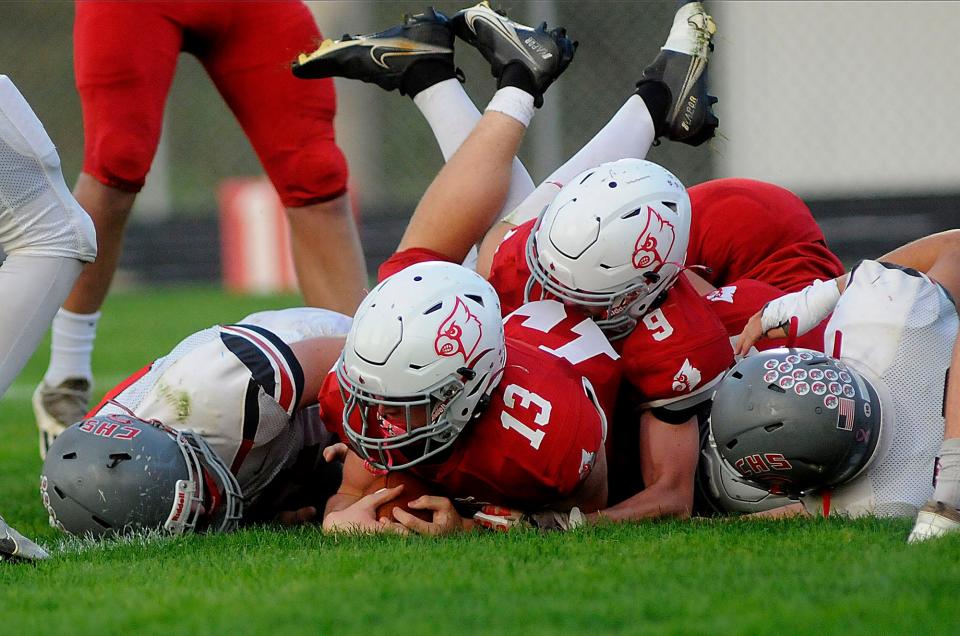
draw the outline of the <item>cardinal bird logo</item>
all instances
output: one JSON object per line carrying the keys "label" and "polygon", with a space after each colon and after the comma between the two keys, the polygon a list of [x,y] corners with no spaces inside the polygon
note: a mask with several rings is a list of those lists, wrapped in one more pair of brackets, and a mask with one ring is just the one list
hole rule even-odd
{"label": "cardinal bird logo", "polygon": [[666,258],[673,246],[676,238],[674,225],[666,220],[655,210],[647,205],[647,222],[635,244],[632,260],[635,269],[657,271],[664,263]]}
{"label": "cardinal bird logo", "polygon": [[691,390],[699,384],[702,378],[700,370],[695,367],[690,363],[689,359],[685,359],[683,364],[678,372],[674,377],[672,387],[675,392],[682,392]]}
{"label": "cardinal bird logo", "polygon": [[455,305],[451,313],[440,325],[435,342],[435,350],[438,355],[448,357],[462,355],[465,361],[470,360],[482,337],[482,324],[458,296]]}

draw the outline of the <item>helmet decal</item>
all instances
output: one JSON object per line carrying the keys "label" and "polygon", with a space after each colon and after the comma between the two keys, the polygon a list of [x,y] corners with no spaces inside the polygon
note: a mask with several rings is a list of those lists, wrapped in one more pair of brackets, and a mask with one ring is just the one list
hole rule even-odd
{"label": "helmet decal", "polygon": [[650,269],[655,270],[664,264],[667,256],[670,252],[676,239],[676,232],[673,224],[665,220],[655,209],[648,205],[647,210],[648,216],[646,225],[635,243],[632,261],[635,269]]}
{"label": "helmet decal", "polygon": [[483,335],[482,325],[478,317],[472,313],[463,301],[457,296],[455,305],[451,313],[440,325],[435,342],[435,349],[438,356],[451,357],[458,354],[462,355],[465,361],[470,360]]}

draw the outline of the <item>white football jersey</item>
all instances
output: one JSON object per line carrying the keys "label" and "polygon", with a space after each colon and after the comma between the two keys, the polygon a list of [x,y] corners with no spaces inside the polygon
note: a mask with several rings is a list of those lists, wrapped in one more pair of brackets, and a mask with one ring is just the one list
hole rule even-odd
{"label": "white football jersey", "polygon": [[[175,346],[171,352],[129,378],[108,394],[108,398],[131,410],[136,416],[147,420],[156,419],[173,428],[200,433],[237,478],[246,501],[251,503],[282,469],[293,464],[302,448],[319,443],[328,436],[314,408],[298,409],[304,386],[303,370],[288,346],[294,342],[320,336],[344,336],[352,323],[349,317],[324,309],[297,308],[251,314],[236,324],[215,326],[190,335]],[[123,413],[123,408],[105,400],[95,414]]]}
{"label": "white football jersey", "polygon": [[[874,458],[856,479],[832,490],[828,514],[895,516],[912,516],[933,495],[933,467],[944,435],[944,397],[946,378],[958,329],[958,317],[953,301],[943,288],[918,272],[865,259],[850,273],[846,289],[839,299],[824,335],[825,352],[836,355],[835,342],[839,345],[839,358],[873,384],[878,393],[882,409],[882,431]],[[824,497],[812,496],[802,500],[810,512],[824,513]]]}

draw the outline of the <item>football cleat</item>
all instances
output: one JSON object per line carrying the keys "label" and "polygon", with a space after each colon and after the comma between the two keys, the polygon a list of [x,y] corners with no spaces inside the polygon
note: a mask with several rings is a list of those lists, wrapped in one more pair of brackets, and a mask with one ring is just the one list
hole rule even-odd
{"label": "football cleat", "polygon": [[26,561],[48,559],[49,555],[44,549],[23,536],[9,525],[0,516],[0,561],[7,560],[22,560]]}
{"label": "football cleat", "polygon": [[88,411],[91,392],[91,383],[87,378],[67,378],[54,388],[43,382],[38,385],[32,396],[32,404],[39,432],[39,447],[41,459],[45,458],[47,450],[59,434],[71,425],[83,419]]}
{"label": "football cleat", "polygon": [[341,77],[375,84],[388,91],[400,88],[404,74],[415,62],[431,59],[444,61],[453,66],[454,38],[448,18],[441,12],[428,8],[424,13],[405,17],[402,24],[378,33],[367,35],[344,35],[341,40],[324,40],[316,51],[300,54],[292,69],[296,77],[306,79]]}
{"label": "football cleat", "polygon": [[908,537],[908,543],[917,543],[942,536],[946,534],[960,532],[960,511],[939,501],[929,501],[919,512],[914,526]]}
{"label": "football cleat", "polygon": [[713,137],[720,122],[710,107],[717,102],[717,98],[707,94],[707,71],[709,56],[713,49],[712,39],[716,31],[716,25],[700,2],[692,2],[682,6],[677,12],[668,39],[653,62],[643,70],[638,86],[647,82],[661,82],[670,92],[670,104],[665,120],[657,124],[657,136],[666,135],[669,139],[696,146]]}
{"label": "football cleat", "polygon": [[541,95],[535,96],[538,108],[542,103],[542,94],[563,72],[572,60],[578,43],[568,38],[565,29],[561,27],[548,31],[545,22],[535,28],[519,24],[511,20],[501,11],[495,11],[484,1],[474,6],[460,11],[450,21],[458,37],[477,49],[490,64],[492,75],[499,79],[505,67],[514,62],[520,62],[528,69],[534,85]]}

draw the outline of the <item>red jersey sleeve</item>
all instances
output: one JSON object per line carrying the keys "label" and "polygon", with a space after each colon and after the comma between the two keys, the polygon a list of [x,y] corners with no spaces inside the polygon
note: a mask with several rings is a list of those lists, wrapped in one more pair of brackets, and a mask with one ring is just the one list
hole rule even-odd
{"label": "red jersey sleeve", "polygon": [[[494,254],[491,266],[489,281],[499,295],[503,314],[506,315],[514,311],[524,303],[524,291],[530,275],[530,270],[527,264],[525,254],[527,241],[537,219],[532,219],[507,232]],[[532,291],[531,298],[540,298],[541,286],[537,283]]]}
{"label": "red jersey sleeve", "polygon": [[710,389],[733,363],[733,353],[726,331],[703,297],[699,296],[687,280],[681,276],[670,290],[666,301],[659,307],[644,315],[622,345],[625,378],[639,391],[643,406],[650,408],[668,405],[672,409],[689,407],[710,398]]}
{"label": "red jersey sleeve", "polygon": [[386,278],[412,265],[423,262],[437,261],[452,262],[449,258],[435,251],[424,248],[410,248],[395,253],[382,264],[378,270],[378,282],[382,281]]}
{"label": "red jersey sleeve", "polygon": [[320,417],[328,431],[332,433],[341,441],[346,442],[346,438],[344,434],[342,417],[344,405],[335,371],[331,370],[325,378],[318,395],[318,401]]}

